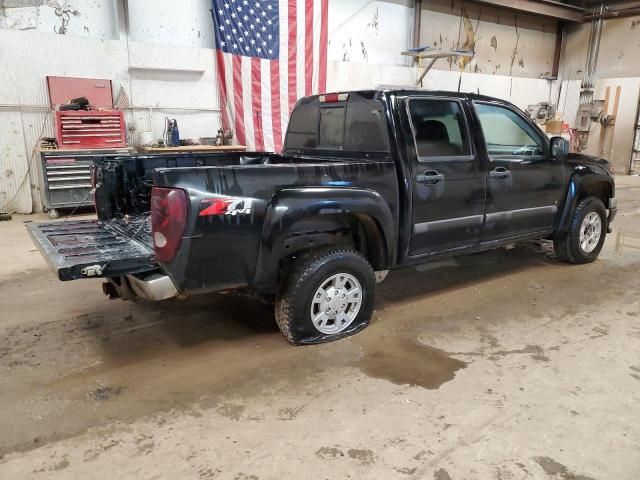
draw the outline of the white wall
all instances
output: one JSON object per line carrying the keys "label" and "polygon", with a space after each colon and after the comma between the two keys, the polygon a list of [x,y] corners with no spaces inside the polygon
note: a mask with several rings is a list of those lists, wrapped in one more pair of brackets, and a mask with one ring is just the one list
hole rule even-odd
{"label": "white wall", "polygon": [[410,60],[399,53],[409,48],[412,36],[411,28],[413,24],[413,0],[392,0],[382,1],[360,0],[330,0],[329,9],[328,32],[329,32],[328,59],[336,61],[385,65],[410,65]]}
{"label": "white wall", "polygon": [[[436,90],[458,91],[493,96],[510,101],[523,110],[530,104],[546,101],[556,102],[558,94],[558,86],[557,82],[541,79],[513,77],[441,70],[431,70],[423,82],[425,88]],[[352,89],[371,89],[381,85],[388,85],[414,87],[420,71],[415,67],[387,66],[341,62],[330,62],[328,66],[328,91],[342,91]]]}
{"label": "white wall", "polygon": [[443,49],[465,49],[474,51],[474,57],[470,60],[465,60],[448,64],[445,60],[434,67],[440,69],[463,70],[467,72],[535,78],[547,77],[551,76],[557,29],[557,22],[546,18],[459,0],[423,0],[421,20],[420,45]]}
{"label": "white wall", "polygon": [[[117,37],[116,18],[115,12],[117,3],[113,0],[94,0],[90,1],[74,0],[32,0],[26,1],[1,2],[6,4],[3,14],[0,18],[0,28],[7,28],[21,30],[33,30],[45,33],[60,33],[64,32],[68,35],[106,39],[112,39]],[[27,6],[21,7],[13,7],[22,4]]]}
{"label": "white wall", "polygon": [[149,44],[182,46],[200,48],[214,48],[215,36],[214,38],[212,18],[210,12],[211,0],[153,0],[151,9],[150,2],[141,0],[129,0],[129,16],[130,38],[136,42]]}

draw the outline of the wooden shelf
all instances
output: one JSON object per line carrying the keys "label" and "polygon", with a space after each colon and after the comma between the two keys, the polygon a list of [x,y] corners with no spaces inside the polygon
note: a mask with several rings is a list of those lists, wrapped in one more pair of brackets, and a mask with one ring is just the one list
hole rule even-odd
{"label": "wooden shelf", "polygon": [[156,72],[179,73],[183,73],[197,75],[203,75],[205,71],[204,69],[175,68],[170,67],[166,67],[140,66],[129,66],[128,70],[133,72],[137,71],[140,72]]}

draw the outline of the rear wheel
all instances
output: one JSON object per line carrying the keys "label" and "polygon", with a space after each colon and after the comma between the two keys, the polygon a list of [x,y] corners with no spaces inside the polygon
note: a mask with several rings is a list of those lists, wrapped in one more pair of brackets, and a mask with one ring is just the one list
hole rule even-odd
{"label": "rear wheel", "polygon": [[594,197],[589,197],[580,201],[572,217],[568,232],[554,239],[554,247],[558,258],[569,263],[581,264],[593,262],[598,256],[604,244],[607,228],[606,210],[602,201]]}
{"label": "rear wheel", "polygon": [[328,342],[356,333],[368,325],[373,309],[375,290],[375,276],[372,268],[365,258],[355,250],[343,248],[333,248],[308,252],[296,261],[276,300],[275,312],[276,320],[281,331],[290,343],[297,345]]}

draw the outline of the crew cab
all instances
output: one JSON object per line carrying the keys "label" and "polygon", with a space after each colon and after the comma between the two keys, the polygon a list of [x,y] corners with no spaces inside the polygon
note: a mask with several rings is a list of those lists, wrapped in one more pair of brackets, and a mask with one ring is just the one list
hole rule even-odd
{"label": "crew cab", "polygon": [[605,160],[568,152],[568,143],[559,136],[550,139],[518,108],[503,100],[472,94],[412,89],[382,89],[309,96],[298,101],[292,113],[282,153],[260,152],[205,154],[133,155],[97,159],[93,173],[97,219],[27,225],[32,238],[61,280],[103,277],[103,291],[112,298],[155,300],[242,289],[275,299],[275,318],[283,335],[293,344],[319,343],[347,336],[367,326],[373,311],[376,285],[392,269],[455,255],[473,253],[531,239],[552,239],[559,260],[579,264],[596,260],[616,212],[614,180]]}

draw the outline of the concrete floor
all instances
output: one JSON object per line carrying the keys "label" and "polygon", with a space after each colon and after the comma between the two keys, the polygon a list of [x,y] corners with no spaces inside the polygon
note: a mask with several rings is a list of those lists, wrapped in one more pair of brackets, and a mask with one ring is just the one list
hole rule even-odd
{"label": "concrete floor", "polygon": [[22,222],[45,219],[41,216],[19,217],[0,223],[0,478],[279,479],[478,479],[637,480],[640,472],[640,177],[619,177],[618,186],[620,214],[599,261],[585,267],[559,264],[548,247],[532,244],[395,272],[381,285],[372,325],[359,335],[332,344],[293,348],[279,334],[268,306],[242,298],[218,295],[154,304],[128,303],[103,297],[98,279],[61,283],[52,274],[28,238]]}

